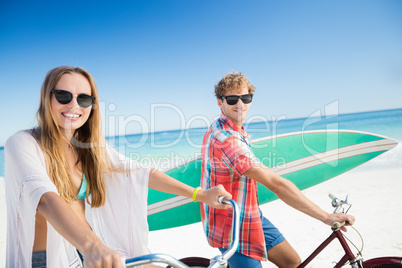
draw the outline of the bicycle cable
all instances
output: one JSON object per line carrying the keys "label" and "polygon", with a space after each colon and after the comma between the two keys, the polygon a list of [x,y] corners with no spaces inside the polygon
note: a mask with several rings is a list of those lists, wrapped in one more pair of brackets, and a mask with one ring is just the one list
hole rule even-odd
{"label": "bicycle cable", "polygon": [[350,227],[359,235],[362,245],[361,244],[361,249],[359,250],[357,246],[344,234],[344,236],[349,242],[357,251],[358,252],[357,255],[362,257],[362,253],[364,246],[364,241],[362,236],[358,230],[351,225]]}

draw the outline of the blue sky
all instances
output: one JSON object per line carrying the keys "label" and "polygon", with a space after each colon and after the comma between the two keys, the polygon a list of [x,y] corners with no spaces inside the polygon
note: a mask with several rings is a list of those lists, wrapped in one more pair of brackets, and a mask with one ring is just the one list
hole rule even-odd
{"label": "blue sky", "polygon": [[205,126],[220,113],[213,94],[213,87],[224,74],[235,70],[245,73],[257,88],[254,100],[249,114],[251,118],[261,119],[306,117],[319,112],[344,113],[397,108],[402,108],[402,0],[372,0],[302,1],[256,0],[246,1],[212,0],[82,1],[0,1],[0,147],[15,131],[33,127],[36,123],[35,115],[38,105],[40,88],[47,71],[56,66],[65,65],[79,66],[88,70],[94,77],[100,93],[106,135],[133,133],[143,131],[176,129],[184,127]]}

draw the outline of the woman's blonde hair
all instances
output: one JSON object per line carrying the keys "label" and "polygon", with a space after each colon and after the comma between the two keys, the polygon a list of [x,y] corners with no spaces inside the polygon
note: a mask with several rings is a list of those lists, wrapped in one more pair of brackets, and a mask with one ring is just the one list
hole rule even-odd
{"label": "woman's blonde hair", "polygon": [[51,92],[64,74],[78,74],[84,76],[88,81],[91,87],[91,95],[96,98],[91,108],[91,113],[88,119],[83,126],[76,130],[71,141],[68,141],[77,155],[77,164],[80,163],[82,167],[82,172],[86,175],[87,181],[87,203],[89,188],[92,198],[91,207],[99,207],[105,204],[105,184],[103,178],[104,171],[111,175],[112,168],[110,168],[106,154],[104,139],[102,135],[101,122],[101,117],[99,107],[99,101],[97,88],[93,78],[87,71],[81,68],[76,68],[68,66],[63,66],[52,69],[48,72],[42,86],[41,91],[40,104],[37,114],[38,127],[33,130],[33,135],[38,141],[44,152],[48,174],[55,185],[61,197],[68,202],[76,198],[76,189],[71,178],[70,169],[68,164],[66,155],[62,147],[62,141],[66,138],[62,134],[60,127],[56,124],[51,107]]}

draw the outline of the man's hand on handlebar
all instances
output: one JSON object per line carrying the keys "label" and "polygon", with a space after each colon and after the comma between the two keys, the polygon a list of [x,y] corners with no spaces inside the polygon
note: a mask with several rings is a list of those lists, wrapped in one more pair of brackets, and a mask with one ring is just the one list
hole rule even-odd
{"label": "man's hand on handlebar", "polygon": [[345,223],[340,225],[342,225],[342,227],[340,227],[341,230],[346,232],[347,230],[348,229],[344,226],[353,225],[355,221],[355,217],[354,216],[342,213],[338,213],[334,214],[328,214],[328,217],[325,223],[331,226],[334,226],[334,223]]}

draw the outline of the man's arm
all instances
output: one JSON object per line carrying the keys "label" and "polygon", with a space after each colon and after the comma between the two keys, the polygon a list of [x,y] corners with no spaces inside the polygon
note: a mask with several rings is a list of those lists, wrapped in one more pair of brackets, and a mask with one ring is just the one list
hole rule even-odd
{"label": "man's arm", "polygon": [[242,174],[262,184],[269,189],[288,205],[326,224],[331,225],[335,222],[341,222],[346,221],[352,225],[355,219],[353,216],[341,213],[337,214],[330,214],[324,211],[314,203],[307,198],[292,182],[278,175],[270,169],[261,163],[258,163]]}

